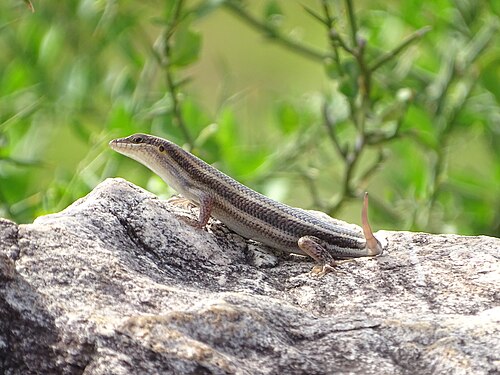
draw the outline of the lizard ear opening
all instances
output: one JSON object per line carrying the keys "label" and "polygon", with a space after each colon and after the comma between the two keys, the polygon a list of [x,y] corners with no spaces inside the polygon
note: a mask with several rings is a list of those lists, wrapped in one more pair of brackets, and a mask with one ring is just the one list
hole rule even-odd
{"label": "lizard ear opening", "polygon": [[165,150],[164,146],[160,145],[159,148],[158,148],[161,153],[163,153]]}

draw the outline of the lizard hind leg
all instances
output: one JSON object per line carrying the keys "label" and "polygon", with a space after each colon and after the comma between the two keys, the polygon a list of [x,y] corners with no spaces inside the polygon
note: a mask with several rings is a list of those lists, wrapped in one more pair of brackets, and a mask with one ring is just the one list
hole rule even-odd
{"label": "lizard hind leg", "polygon": [[304,236],[298,239],[298,247],[306,254],[312,258],[317,262],[317,265],[313,268],[311,272],[319,276],[322,276],[329,272],[333,270],[336,264],[335,260],[332,255],[328,252],[326,248],[321,245],[321,241],[319,238],[312,236]]}

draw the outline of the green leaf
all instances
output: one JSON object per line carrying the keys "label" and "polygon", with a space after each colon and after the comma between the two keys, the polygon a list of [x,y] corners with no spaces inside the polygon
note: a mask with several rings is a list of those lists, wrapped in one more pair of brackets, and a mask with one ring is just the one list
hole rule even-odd
{"label": "green leaf", "polygon": [[324,65],[325,71],[329,79],[335,80],[339,78],[340,76],[340,72],[338,68],[338,66],[334,59],[330,58],[328,58],[324,60]]}
{"label": "green leaf", "polygon": [[357,64],[351,59],[343,63],[343,71],[347,74],[340,79],[339,91],[348,97],[354,98],[358,92],[358,85],[357,83],[359,75],[359,70]]}
{"label": "green leaf", "polygon": [[267,155],[262,148],[246,148],[242,149],[244,142],[240,135],[239,128],[239,124],[235,115],[231,108],[224,108],[218,117],[218,130],[215,135],[219,148],[219,160],[224,162],[223,170],[234,177],[243,176],[249,178],[256,173],[259,166],[263,165]]}
{"label": "green leaf", "polygon": [[223,150],[231,150],[235,139],[237,139],[236,129],[237,127],[236,119],[233,110],[226,108],[221,111],[219,116],[217,122],[219,126],[219,130],[217,133],[217,139],[220,145]]}
{"label": "green leaf", "polygon": [[283,17],[283,13],[277,1],[273,0],[269,0],[271,1],[268,1],[264,9],[264,18],[269,22],[275,23],[277,20],[281,20]]}
{"label": "green leaf", "polygon": [[77,120],[76,121],[72,123],[72,128],[79,138],[84,141],[87,142],[91,139],[92,133],[81,121]]}
{"label": "green leaf", "polygon": [[163,19],[165,20],[169,20],[172,16],[172,12],[173,14],[175,7],[176,9],[176,1],[165,1],[164,4],[163,15]]}
{"label": "green leaf", "polygon": [[205,126],[211,122],[211,120],[206,114],[200,106],[191,98],[186,98],[182,103],[182,117],[184,121],[189,127],[189,132],[192,134],[198,134]]}
{"label": "green leaf", "polygon": [[413,134],[414,136],[420,144],[434,150],[440,147],[436,142],[436,138],[435,133],[436,131],[433,120],[427,111],[415,105],[410,105],[407,110],[404,122],[405,124],[404,128],[409,130],[410,134]]}
{"label": "green leaf", "polygon": [[60,56],[61,51],[61,47],[63,44],[63,40],[61,32],[58,27],[54,26],[50,27],[43,37],[41,42],[39,52],[39,62],[46,66],[55,65],[59,61],[57,61]]}
{"label": "green leaf", "polygon": [[111,110],[106,124],[108,129],[113,130],[118,130],[125,133],[131,133],[133,130],[133,122],[131,113],[126,109],[123,103],[117,103]]}
{"label": "green leaf", "polygon": [[190,29],[185,21],[174,35],[174,44],[172,48],[172,53],[171,62],[172,66],[183,67],[195,62],[198,58],[201,48],[202,38],[200,34]]}
{"label": "green leaf", "polygon": [[339,91],[347,97],[353,98],[357,95],[358,91],[358,87],[355,81],[352,81],[349,77],[345,77],[340,80]]}
{"label": "green leaf", "polygon": [[295,131],[299,127],[300,123],[300,115],[298,111],[292,104],[288,103],[282,103],[277,110],[278,114],[279,124],[281,129],[285,134],[289,134]]}

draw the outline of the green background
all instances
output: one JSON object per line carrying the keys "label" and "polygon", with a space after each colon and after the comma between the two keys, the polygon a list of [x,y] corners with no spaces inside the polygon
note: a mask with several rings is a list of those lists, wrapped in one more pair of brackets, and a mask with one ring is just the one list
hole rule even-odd
{"label": "green background", "polygon": [[171,139],[238,180],[271,197],[298,207],[319,209],[344,220],[359,223],[362,191],[370,191],[372,225],[377,229],[415,230],[469,234],[500,235],[500,41],[498,36],[500,7],[495,1],[255,1],[33,1],[34,13],[20,0],[0,1],[0,216],[20,222],[31,222],[35,217],[63,209],[108,177],[121,176],[165,198],[174,192],[140,164],[112,152],[106,145],[112,139],[141,131]]}

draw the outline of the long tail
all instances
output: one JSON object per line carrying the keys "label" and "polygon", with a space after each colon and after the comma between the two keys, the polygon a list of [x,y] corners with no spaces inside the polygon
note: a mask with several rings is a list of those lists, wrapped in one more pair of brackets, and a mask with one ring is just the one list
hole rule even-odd
{"label": "long tail", "polygon": [[366,248],[371,256],[378,255],[383,252],[383,248],[380,242],[374,236],[370,225],[368,219],[368,194],[369,193],[365,192],[363,205],[362,212],[362,227],[363,231],[366,241]]}

